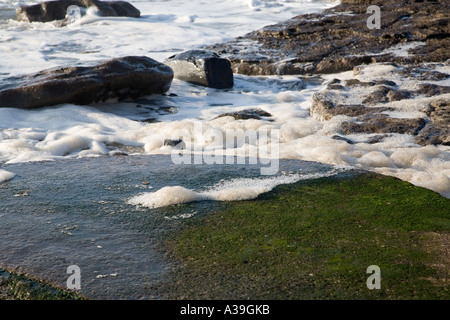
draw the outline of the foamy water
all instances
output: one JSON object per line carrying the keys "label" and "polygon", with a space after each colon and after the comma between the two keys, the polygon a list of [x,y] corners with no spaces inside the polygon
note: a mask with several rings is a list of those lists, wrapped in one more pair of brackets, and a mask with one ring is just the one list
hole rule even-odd
{"label": "foamy water", "polygon": [[[192,141],[185,141],[188,148],[201,153],[213,150],[225,155],[241,151],[245,154],[259,146],[256,140],[237,145],[232,149],[224,148],[224,143],[206,139],[205,132],[225,136],[228,130],[241,130],[245,132],[276,131],[279,137],[278,156],[284,159],[297,159],[365,169],[394,176],[450,197],[450,148],[443,146],[418,146],[410,135],[394,134],[375,144],[365,143],[371,135],[348,135],[355,145],[333,139],[339,125],[347,117],[336,117],[326,123],[310,116],[311,96],[324,88],[326,84],[318,85],[313,81],[292,76],[250,77],[236,74],[234,89],[224,91],[200,87],[174,80],[168,96],[148,96],[137,102],[111,102],[87,106],[63,105],[36,110],[0,109],[0,164],[106,155],[122,152],[133,154],[176,154],[181,151],[163,144],[166,139],[179,139],[188,133]],[[92,64],[102,60],[128,55],[145,55],[160,61],[175,53],[228,40],[267,25],[281,21],[302,13],[317,11],[336,4],[336,2],[304,1],[248,1],[232,0],[216,2],[177,0],[169,1],[129,1],[141,11],[141,19],[98,17],[93,11],[67,27],[59,28],[52,23],[24,23],[10,19],[12,10],[20,4],[35,2],[0,0],[0,73],[0,78],[34,72],[47,68],[63,65]],[[137,195],[130,203],[152,207],[199,200],[228,200],[249,199],[282,183],[290,183],[292,176],[283,176],[272,180],[269,176],[255,184],[244,181],[240,184],[230,182],[229,187],[220,186],[213,190],[193,190],[180,186],[166,187],[149,194]],[[420,97],[395,103],[390,116],[403,117],[417,117],[430,98]],[[232,117],[215,118],[221,114],[250,108],[260,109],[272,114],[271,121],[259,120],[236,120]],[[356,77],[362,81],[379,77],[395,77],[392,68],[384,65],[372,65]],[[326,76],[324,80],[353,78],[352,72]],[[398,47],[390,49],[403,56],[408,48]],[[450,73],[449,66],[442,66],[438,71]],[[410,81],[403,86],[413,88],[416,82]],[[0,172],[0,182],[7,174]],[[357,94],[354,99],[357,104],[360,98]],[[438,83],[449,85],[447,80]],[[148,118],[158,122],[148,123]]]}
{"label": "foamy water", "polygon": [[162,188],[155,192],[149,192],[138,195],[128,200],[129,204],[153,208],[163,207],[170,205],[200,201],[228,201],[249,200],[254,199],[263,193],[270,191],[277,186],[283,184],[288,184],[297,182],[301,180],[311,179],[315,179],[334,175],[338,173],[339,169],[333,169],[328,172],[324,172],[311,174],[285,174],[280,176],[267,178],[245,178],[222,181],[208,189],[203,191],[196,191],[179,186],[170,186]]}
{"label": "foamy water", "polygon": [[4,170],[0,169],[0,183],[2,183],[9,180],[13,179],[15,176],[15,174],[11,172]]}

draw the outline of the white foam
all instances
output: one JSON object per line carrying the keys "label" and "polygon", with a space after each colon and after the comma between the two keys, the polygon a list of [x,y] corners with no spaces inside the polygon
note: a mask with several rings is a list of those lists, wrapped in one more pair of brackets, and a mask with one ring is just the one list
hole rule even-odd
{"label": "white foam", "polygon": [[201,191],[195,191],[179,186],[170,186],[164,187],[155,192],[142,193],[128,200],[128,204],[151,208],[155,208],[185,203],[200,201],[230,201],[249,200],[254,199],[263,193],[270,191],[278,185],[294,183],[301,180],[330,176],[335,174],[340,170],[336,169],[328,172],[301,175],[299,174],[285,175],[261,179],[262,178],[247,178],[235,179],[226,181],[222,181],[207,190]]}
{"label": "white foam", "polygon": [[16,174],[5,170],[0,169],[0,184],[4,182],[8,181],[12,179],[16,176]]}

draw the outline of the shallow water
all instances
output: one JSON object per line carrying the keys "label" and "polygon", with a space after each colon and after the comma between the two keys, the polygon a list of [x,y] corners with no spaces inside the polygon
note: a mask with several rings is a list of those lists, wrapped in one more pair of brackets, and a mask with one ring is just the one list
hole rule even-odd
{"label": "shallow water", "polygon": [[[174,165],[169,156],[117,156],[50,162],[10,164],[5,168],[18,174],[14,179],[0,185],[0,257],[1,265],[28,273],[64,287],[69,276],[66,271],[71,264],[81,268],[81,293],[91,298],[106,299],[145,299],[158,298],[157,293],[151,290],[172,266],[158,246],[165,237],[169,237],[187,222],[209,213],[223,206],[227,202],[201,201],[152,209],[127,203],[136,194],[156,191],[163,187],[179,185],[198,192],[214,189],[219,190],[224,181],[233,179],[250,188],[265,178],[260,176],[260,165]],[[298,175],[292,182],[308,178],[333,175],[346,171],[322,164],[292,160],[280,162],[280,173],[271,179],[279,178],[282,183],[286,177]]]}

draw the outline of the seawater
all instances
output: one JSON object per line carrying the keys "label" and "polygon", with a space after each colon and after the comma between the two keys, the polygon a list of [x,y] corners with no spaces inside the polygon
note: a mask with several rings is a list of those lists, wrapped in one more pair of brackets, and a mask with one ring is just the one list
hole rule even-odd
{"label": "seawater", "polygon": [[[230,190],[251,190],[253,196],[272,189],[277,185],[316,178],[350,174],[350,171],[323,164],[292,160],[280,161],[280,173],[269,178],[259,176],[260,165],[174,165],[169,155],[139,156],[108,156],[96,158],[66,159],[55,162],[21,163],[7,165],[8,169],[17,173],[16,178],[0,185],[0,264],[46,280],[64,288],[70,275],[65,272],[70,265],[77,265],[81,271],[81,293],[89,298],[100,299],[159,299],[157,288],[174,263],[167,259],[161,249],[161,241],[170,237],[186,224],[221,208],[225,202],[201,198],[202,195],[216,195],[229,196]],[[180,197],[180,193],[169,191],[179,185],[183,185],[186,191],[198,196],[186,203],[167,206],[170,202]],[[148,195],[154,190],[163,190],[170,189],[156,201],[167,202],[150,210],[141,201],[156,200]]]}

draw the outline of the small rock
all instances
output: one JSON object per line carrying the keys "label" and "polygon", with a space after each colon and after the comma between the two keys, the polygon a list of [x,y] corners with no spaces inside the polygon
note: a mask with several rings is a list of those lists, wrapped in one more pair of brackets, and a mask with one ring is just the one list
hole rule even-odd
{"label": "small rock", "polygon": [[262,116],[263,117],[269,117],[273,116],[269,113],[263,110],[259,109],[244,109],[246,110],[236,111],[238,112],[225,113],[218,116],[215,119],[227,116],[231,116],[236,120],[246,120],[250,119],[263,120]]}
{"label": "small rock", "polygon": [[337,140],[343,141],[348,143],[349,144],[353,144],[355,143],[351,140],[347,138],[337,135],[333,135],[332,138],[332,139]]}
{"label": "small rock", "polygon": [[231,68],[231,64],[229,60],[222,58],[212,51],[200,50],[192,50],[169,57],[164,63],[173,69],[175,78],[192,83],[218,89],[232,88],[234,84],[233,72]]}
{"label": "small rock", "polygon": [[186,146],[183,140],[179,139],[176,140],[172,139],[165,139],[163,145],[165,146],[169,146],[178,149],[185,149]]}

